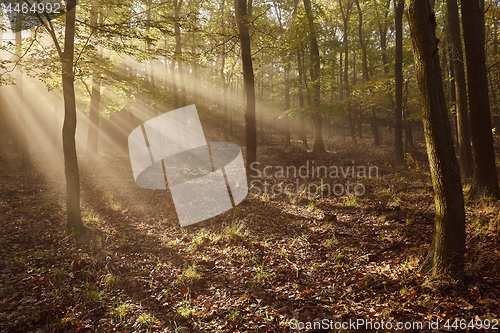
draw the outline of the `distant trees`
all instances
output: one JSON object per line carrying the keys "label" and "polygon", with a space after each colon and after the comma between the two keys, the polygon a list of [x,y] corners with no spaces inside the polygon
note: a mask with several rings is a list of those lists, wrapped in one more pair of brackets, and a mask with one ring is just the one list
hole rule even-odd
{"label": "distant trees", "polygon": [[488,81],[486,63],[485,47],[484,0],[475,1],[461,0],[462,12],[462,23],[466,55],[467,71],[467,77],[471,130],[472,148],[474,159],[473,193],[478,196],[498,192],[498,180],[495,161],[489,98],[488,89]]}
{"label": "distant trees", "polygon": [[421,93],[421,99],[424,130],[434,192],[435,208],[435,232],[431,247],[426,259],[424,267],[434,275],[450,275],[457,278],[461,278],[463,273],[465,249],[465,214],[459,166],[455,155],[442,81],[438,49],[438,40],[435,33],[436,23],[435,15],[428,0],[411,0],[408,9],[408,18],[413,46],[416,73]]}
{"label": "distant trees", "polygon": [[[371,124],[375,144],[382,145],[380,126],[395,127],[395,166],[404,166],[403,129],[408,143],[411,139],[409,122],[418,119],[414,67],[409,58],[410,50],[407,29],[403,22],[404,0],[338,0],[329,2],[313,0],[275,0],[271,2],[258,0],[212,1],[175,0],[163,2],[145,0],[114,2],[101,0],[89,2],[90,6],[81,6],[76,19],[82,22],[73,33],[66,27],[64,49],[61,36],[56,33],[63,30],[63,21],[59,19],[45,25],[56,46],[33,51],[27,55],[38,60],[24,66],[48,72],[41,78],[57,89],[61,86],[52,75],[57,56],[63,67],[62,87],[65,101],[64,142],[68,182],[74,184],[78,179],[73,175],[78,168],[71,138],[76,122],[73,112],[76,104],[88,114],[87,152],[90,157],[97,153],[100,118],[119,113],[133,113],[135,118],[145,120],[161,111],[159,107],[174,108],[194,100],[226,138],[233,128],[240,128],[230,140],[246,139],[248,164],[257,159],[257,142],[265,136],[257,136],[256,105],[258,110],[259,131],[271,130],[279,134],[283,144],[290,145],[300,139],[303,149],[308,149],[306,134],[314,138],[313,152],[324,153],[323,126],[328,126],[329,134],[337,131],[350,133],[353,144]],[[457,100],[459,154],[463,175],[470,175],[470,140],[474,145],[474,192],[489,193],[498,187],[494,158],[487,90],[492,90],[491,99],[499,102],[500,76],[496,71],[498,59],[497,28],[488,29],[488,68],[479,52],[484,46],[484,18],[476,16],[482,11],[476,7],[462,17],[467,53],[472,140],[467,138],[468,127],[465,79],[456,0],[447,1],[448,10],[438,12],[438,19],[449,18],[451,57]],[[39,28],[36,41],[43,44]],[[124,104],[135,99],[134,108]],[[69,52],[76,52],[77,56],[70,59]],[[489,13],[491,22],[495,20],[494,14]],[[277,137],[265,134],[266,140]],[[245,136],[238,137],[244,127]],[[285,114],[285,121],[277,120]],[[114,98],[107,98],[106,93],[110,93]]]}

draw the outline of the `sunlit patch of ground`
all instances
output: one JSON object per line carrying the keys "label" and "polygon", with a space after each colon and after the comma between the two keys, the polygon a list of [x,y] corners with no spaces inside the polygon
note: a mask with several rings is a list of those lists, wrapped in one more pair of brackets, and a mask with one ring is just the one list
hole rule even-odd
{"label": "sunlit patch of ground", "polygon": [[2,224],[0,243],[0,330],[8,332],[112,332],[290,332],[290,320],[310,321],[323,319],[342,320],[365,318],[375,321],[422,321],[434,319],[500,319],[500,291],[499,202],[488,200],[467,202],[468,232],[467,267],[465,284],[431,278],[417,270],[433,235],[433,197],[422,142],[408,156],[409,169],[396,171],[392,167],[392,147],[386,142],[379,148],[373,148],[367,138],[364,146],[353,147],[347,143],[329,145],[331,153],[318,158],[297,148],[285,152],[280,145],[259,150],[261,165],[300,165],[313,158],[317,165],[373,165],[379,166],[379,178],[365,179],[367,193],[361,197],[321,195],[313,198],[304,193],[293,193],[277,196],[252,196],[233,210],[205,222],[183,229],[179,227],[171,198],[166,191],[148,191],[135,187],[127,157],[123,154],[103,155],[92,163],[81,159],[82,197],[82,216],[91,232],[78,240],[64,233],[64,189],[60,161],[37,157],[35,161],[40,169],[21,171],[12,166],[0,169],[0,213]]}

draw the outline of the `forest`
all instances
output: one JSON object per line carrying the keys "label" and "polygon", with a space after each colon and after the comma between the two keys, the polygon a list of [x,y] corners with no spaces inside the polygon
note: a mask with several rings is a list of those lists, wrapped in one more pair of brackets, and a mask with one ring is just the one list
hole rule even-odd
{"label": "forest", "polygon": [[2,0],[0,20],[0,332],[392,332],[493,332],[500,329],[500,49],[500,1],[488,0],[120,0]]}

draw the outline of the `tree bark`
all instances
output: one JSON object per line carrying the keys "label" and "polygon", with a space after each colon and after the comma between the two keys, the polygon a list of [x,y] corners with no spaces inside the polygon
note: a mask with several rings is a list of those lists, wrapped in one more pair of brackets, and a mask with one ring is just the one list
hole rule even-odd
{"label": "tree bark", "polygon": [[305,10],[308,22],[310,46],[311,70],[310,68],[311,83],[313,92],[312,105],[312,117],[315,129],[315,140],[313,148],[313,153],[318,154],[326,152],[322,136],[322,128],[323,120],[320,111],[320,99],[321,95],[320,88],[320,62],[319,49],[316,34],[316,28],[314,23],[314,19],[311,7],[311,3],[310,0],[303,0]]}
{"label": "tree bark", "polygon": [[454,79],[455,95],[455,106],[457,117],[457,134],[461,169],[463,177],[468,178],[472,177],[473,173],[473,164],[472,151],[470,141],[470,125],[467,104],[467,94],[464,65],[464,60],[461,41],[458,7],[456,0],[447,0],[448,21],[449,37],[449,42],[451,50],[451,56],[450,61],[452,65]]}
{"label": "tree bark", "polygon": [[288,62],[285,67],[285,116],[284,114],[285,122],[285,143],[286,147],[289,147],[291,143],[290,142],[289,117],[288,113],[291,107],[290,90],[290,84],[289,80],[290,70],[290,66]]}
{"label": "tree bark", "polygon": [[[246,126],[246,153],[247,173],[249,181],[256,176],[255,172],[251,166],[256,160],[257,139],[256,128],[255,105],[255,88],[254,75],[250,43],[249,26],[250,24],[247,13],[247,0],[236,0],[236,16],[238,24],[239,34],[241,46],[241,53],[243,70],[244,86],[246,98],[245,124]],[[251,0],[249,0],[248,6],[251,7]]]}
{"label": "tree bark", "polygon": [[362,52],[362,61],[363,75],[363,79],[365,82],[370,80],[367,62],[367,54],[366,47],[363,34],[363,17],[361,8],[358,0],[355,1],[357,7],[358,15],[358,31],[360,47]]}
{"label": "tree bark", "polygon": [[[297,63],[298,77],[299,85],[298,83],[299,106],[302,112],[305,106],[304,94],[303,90],[304,80],[304,69],[302,57],[302,49],[301,51],[302,46],[300,42],[299,43],[296,50],[297,54]],[[299,118],[299,136],[302,143],[304,149],[308,151],[308,145],[305,124],[305,117],[301,115]],[[294,11],[293,15],[296,17],[298,8],[298,0],[294,0]]]}
{"label": "tree bark", "polygon": [[404,7],[405,5],[404,0],[398,0],[396,7],[395,23],[396,31],[396,43],[395,66],[395,97],[396,101],[395,116],[395,127],[394,131],[395,135],[395,166],[402,169],[405,165],[405,162],[403,146],[402,128],[403,106],[403,71],[402,67],[403,59],[403,25],[402,23]]}
{"label": "tree bark", "polygon": [[[343,71],[344,79],[344,83],[346,91],[346,96],[348,99],[350,95],[349,80],[348,76],[349,60],[349,53],[348,30],[348,25],[353,3],[349,0],[347,2],[346,8],[343,7],[342,0],[339,0],[339,4],[342,17],[343,21],[343,27],[344,29],[343,34],[344,58],[344,73]],[[351,136],[354,144],[357,144],[356,140],[354,124],[352,114],[351,105],[347,100],[346,106],[348,113],[348,124]]]}
{"label": "tree bark", "polygon": [[472,193],[477,196],[487,195],[492,193],[498,191],[498,180],[496,169],[493,142],[492,127],[488,92],[487,71],[486,67],[484,17],[484,1],[461,0],[462,14],[462,22],[465,46],[467,67],[467,75],[471,132],[472,145],[474,164],[474,172]]}
{"label": "tree bark", "polygon": [[463,196],[459,168],[454,149],[451,131],[449,123],[439,61],[438,46],[438,41],[435,34],[436,23],[434,13],[428,0],[411,0],[409,6],[407,14],[410,27],[417,78],[419,86],[425,136],[433,186],[436,212],[435,217],[435,232],[430,251],[425,261],[424,268],[431,272],[433,276],[447,275],[460,279],[463,275],[465,246],[465,217]]}
{"label": "tree bark", "polygon": [[76,11],[76,0],[68,0],[67,5],[66,24],[64,38],[64,50],[61,57],[63,93],[64,101],[65,113],[62,133],[67,196],[66,200],[67,218],[67,226],[69,231],[77,235],[86,231],[81,219],[80,200],[80,184],[78,163],[75,138],[77,119],[75,97],[73,65],[74,57],[74,46]]}
{"label": "tree bark", "polygon": [[[179,74],[179,80],[181,91],[181,106],[186,106],[187,102],[186,97],[186,89],[184,79],[183,66],[181,57],[182,53],[182,49],[180,29],[180,11],[184,0],[174,0],[174,29],[176,45],[175,46],[175,57],[177,64],[177,70]],[[179,103],[177,99],[177,106]]]}

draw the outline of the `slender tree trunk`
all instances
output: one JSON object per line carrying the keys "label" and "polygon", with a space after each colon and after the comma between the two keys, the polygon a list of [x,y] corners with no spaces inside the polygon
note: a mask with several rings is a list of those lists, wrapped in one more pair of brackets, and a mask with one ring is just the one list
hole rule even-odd
{"label": "slender tree trunk", "polygon": [[[241,46],[241,53],[243,69],[244,85],[246,100],[246,110],[245,114],[246,130],[246,158],[248,178],[249,181],[256,176],[255,171],[251,167],[256,160],[257,139],[256,128],[255,105],[255,88],[254,75],[251,50],[250,46],[249,23],[249,18],[247,14],[247,0],[236,0],[236,16],[238,24],[239,34]],[[249,0],[248,6],[251,7],[252,0]]]}
{"label": "slender tree trunk", "polygon": [[[98,153],[99,119],[99,111],[101,96],[100,87],[101,89],[100,68],[102,56],[102,48],[99,46],[98,54],[95,60],[92,76],[92,85],[90,105],[90,118],[87,141],[87,156],[91,158],[99,154]],[[96,29],[99,15],[99,6],[92,2],[91,13],[91,21],[90,19],[91,30]]]}
{"label": "slender tree trunk", "polygon": [[77,119],[75,97],[73,65],[74,56],[75,20],[76,22],[76,0],[68,0],[67,5],[66,23],[64,41],[64,51],[61,58],[62,68],[62,78],[65,114],[63,126],[63,146],[67,196],[66,202],[67,216],[67,224],[68,230],[78,235],[84,232],[85,228],[82,222],[80,207],[80,184],[78,163],[75,138]]}
{"label": "slender tree trunk", "polygon": [[370,80],[367,62],[367,54],[363,31],[363,16],[361,8],[358,0],[355,1],[357,7],[358,15],[358,34],[360,46],[362,53],[363,78],[364,82],[368,81]]}
{"label": "slender tree trunk", "polygon": [[[358,35],[360,46],[362,53],[362,61],[363,77],[363,81],[366,82],[370,80],[368,67],[366,46],[365,44],[363,30],[363,15],[360,4],[359,5],[359,0],[355,1],[358,13]],[[361,140],[362,138],[362,130],[363,112],[361,108],[362,107],[358,107],[358,133]]]}
{"label": "slender tree trunk", "polygon": [[[348,25],[353,3],[349,0],[348,1],[345,9],[342,3],[342,0],[339,0],[340,9],[343,21],[343,26],[344,30],[343,32],[344,58],[344,81],[346,92],[346,96],[348,99],[350,95],[349,80],[348,76],[349,60],[349,55],[348,32]],[[348,112],[348,124],[351,136],[354,144],[357,144],[356,140],[356,136],[352,114],[351,106],[348,101],[346,105]]]}
{"label": "slender tree trunk", "polygon": [[[304,94],[303,90],[304,78],[304,70],[302,58],[302,46],[300,41],[296,51],[297,53],[297,62],[298,78],[299,84],[298,86],[299,104],[300,109],[303,110],[305,106]],[[303,148],[308,151],[308,147],[307,138],[305,124],[305,117],[301,115],[299,118],[299,137],[303,144]],[[294,16],[298,15],[297,14],[298,6],[298,0],[294,0]]]}
{"label": "slender tree trunk", "polygon": [[396,101],[395,118],[395,166],[402,169],[405,165],[402,135],[403,97],[403,71],[402,67],[403,59],[403,26],[402,22],[405,3],[404,0],[399,0],[396,5],[395,1],[396,11],[395,21],[396,33],[395,77],[395,97]]}
{"label": "slender tree trunk", "polygon": [[285,121],[285,144],[288,148],[290,145],[290,136],[289,121],[289,117],[288,113],[291,107],[290,90],[290,84],[289,80],[290,68],[288,61],[285,67],[285,113],[284,117]]}
{"label": "slender tree trunk", "polygon": [[[449,108],[453,110],[452,114],[454,123],[454,129],[455,139],[458,145],[459,136],[458,129],[458,119],[456,109],[456,88],[455,81],[454,66],[453,61],[450,61],[450,79],[449,77],[450,85],[450,104]],[[450,59],[452,59],[453,58],[451,54],[451,44],[448,49],[448,54]]]}
{"label": "slender tree trunk", "polygon": [[315,129],[315,140],[313,149],[313,153],[318,154],[326,152],[322,136],[322,128],[323,120],[320,111],[320,99],[321,95],[320,88],[320,62],[319,49],[316,36],[316,29],[312,12],[310,0],[303,0],[308,22],[309,31],[310,47],[311,67],[310,72],[313,94],[312,103],[313,111],[312,117]]}
{"label": "slender tree trunk", "polygon": [[[373,1],[378,19],[378,24],[380,40],[381,54],[381,58],[383,66],[384,73],[389,73],[388,61],[387,56],[387,43],[388,21],[388,17],[391,0],[383,0],[385,7],[383,13],[379,13],[377,0],[373,0]],[[379,19],[383,16],[383,22]]]}
{"label": "slender tree trunk", "polygon": [[[196,58],[192,60],[192,82],[198,82],[198,66]],[[196,100],[197,100],[198,90],[198,85],[196,84],[194,84],[192,90],[193,88],[193,99]],[[196,46],[194,45],[192,45],[191,51],[194,56],[196,53]]]}
{"label": "slender tree trunk", "polygon": [[[225,71],[226,63],[226,45],[224,42],[222,46],[221,61],[221,66],[220,73],[221,83],[223,91],[223,99],[222,104],[224,116],[223,123],[225,140],[228,140],[229,136],[229,125],[227,99],[227,93],[228,85],[226,82],[226,75]],[[225,0],[221,0],[221,30],[224,37],[226,33],[224,17],[225,13]]]}
{"label": "slender tree trunk", "polygon": [[465,247],[465,214],[459,166],[454,151],[452,136],[449,123],[439,61],[438,46],[438,41],[435,34],[436,23],[434,13],[428,0],[411,0],[408,9],[408,19],[410,27],[417,78],[419,84],[423,118],[424,130],[434,192],[436,214],[435,218],[435,232],[430,251],[425,261],[424,268],[430,271],[434,276],[449,275],[460,279],[463,275]]}
{"label": "slender tree trunk", "polygon": [[498,179],[496,170],[493,141],[488,89],[485,48],[484,13],[484,1],[461,0],[462,14],[462,22],[465,46],[467,66],[467,75],[471,131],[474,165],[473,188],[473,194],[477,196],[486,195],[498,191]]}
{"label": "slender tree trunk", "polygon": [[456,0],[446,0],[448,15],[449,42],[451,50],[451,56],[450,60],[452,64],[453,70],[456,102],[455,106],[457,115],[458,143],[461,169],[463,177],[468,178],[472,177],[473,173],[473,164],[472,151],[470,143],[470,125],[467,106],[467,94],[464,65],[464,60],[461,41],[458,7]]}
{"label": "slender tree trunk", "polygon": [[174,0],[174,21],[175,19],[174,27],[175,39],[176,43],[175,48],[175,53],[177,65],[177,69],[179,74],[179,81],[181,88],[181,106],[186,106],[187,102],[186,97],[186,89],[184,79],[183,66],[181,57],[182,53],[182,49],[180,29],[180,11],[183,4],[183,0]]}
{"label": "slender tree trunk", "polygon": [[379,136],[378,125],[376,110],[374,106],[371,107],[372,111],[372,130],[374,138],[374,142],[375,146],[379,146],[380,144]]}

